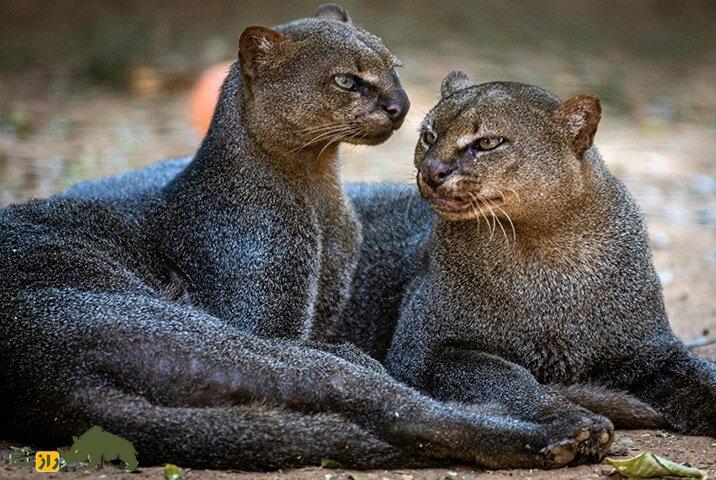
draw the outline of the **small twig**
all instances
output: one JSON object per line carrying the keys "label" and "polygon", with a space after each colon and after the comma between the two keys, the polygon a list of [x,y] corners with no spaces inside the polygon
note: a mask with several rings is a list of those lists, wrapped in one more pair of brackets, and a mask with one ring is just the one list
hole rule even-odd
{"label": "small twig", "polygon": [[708,346],[716,343],[716,339],[710,339],[705,336],[701,336],[685,342],[684,343],[685,346],[690,349],[698,348]]}

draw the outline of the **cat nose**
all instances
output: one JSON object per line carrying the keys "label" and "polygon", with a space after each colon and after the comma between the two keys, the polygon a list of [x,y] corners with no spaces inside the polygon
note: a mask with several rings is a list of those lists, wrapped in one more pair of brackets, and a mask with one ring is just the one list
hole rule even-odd
{"label": "cat nose", "polygon": [[396,129],[400,127],[404,118],[407,114],[410,107],[410,102],[406,93],[404,90],[401,89],[383,101],[382,106],[390,119],[394,124],[394,128]]}
{"label": "cat nose", "polygon": [[455,170],[454,166],[441,162],[434,162],[426,161],[421,167],[420,172],[423,182],[427,184],[432,190],[437,190]]}

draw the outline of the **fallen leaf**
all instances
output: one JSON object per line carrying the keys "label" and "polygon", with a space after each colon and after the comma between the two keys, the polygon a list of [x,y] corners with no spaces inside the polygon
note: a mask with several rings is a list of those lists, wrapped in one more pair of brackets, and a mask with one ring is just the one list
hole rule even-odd
{"label": "fallen leaf", "polygon": [[165,464],[164,469],[164,476],[165,480],[183,480],[182,472],[181,468],[175,465],[171,464]]}
{"label": "fallen leaf", "polygon": [[605,462],[614,467],[617,472],[622,475],[630,478],[645,479],[657,477],[677,477],[684,478],[707,479],[707,475],[704,471],[677,463],[658,456],[649,451],[645,451],[633,458],[620,460],[606,457]]}
{"label": "fallen leaf", "polygon": [[334,460],[330,459],[323,459],[321,462],[321,466],[322,468],[331,469],[338,469],[342,467],[340,463]]}

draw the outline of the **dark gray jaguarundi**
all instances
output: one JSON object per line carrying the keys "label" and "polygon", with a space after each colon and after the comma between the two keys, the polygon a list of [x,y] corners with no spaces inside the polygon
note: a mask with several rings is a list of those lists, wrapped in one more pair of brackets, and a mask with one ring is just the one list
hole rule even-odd
{"label": "dark gray jaguarundi", "polygon": [[[668,426],[680,432],[714,434],[715,365],[689,352],[674,338],[664,312],[661,289],[651,263],[643,221],[636,204],[620,182],[609,173],[591,144],[600,114],[597,100],[583,96],[562,105],[556,97],[535,87],[504,83],[474,87],[463,74],[456,73],[445,80],[446,99],[429,115],[416,152],[417,165],[432,184],[421,182],[423,192],[431,199],[438,192],[448,192],[447,208],[457,206],[465,211],[442,210],[438,225],[427,203],[420,201],[409,187],[394,185],[349,185],[348,192],[363,225],[364,240],[346,319],[335,338],[348,338],[378,360],[384,361],[392,341],[390,365],[404,378],[443,399],[501,402],[512,414],[563,408],[559,394],[610,417],[619,427]],[[135,195],[139,190],[156,188],[178,173],[187,163],[180,158],[117,178],[76,186],[69,195],[95,195],[107,192]],[[504,128],[504,137],[473,137],[483,122]],[[583,136],[567,129],[564,114],[577,107],[571,118],[585,121]],[[479,204],[480,183],[511,195],[505,204],[501,193]],[[482,140],[468,155],[445,139]],[[491,100],[528,113],[518,116],[502,107],[488,110],[498,117],[482,117]],[[521,400],[510,406],[508,397],[490,398],[489,392],[508,392],[522,391]],[[393,334],[407,286],[411,286],[397,336]],[[408,309],[443,308],[449,318],[435,312],[424,317]],[[541,388],[519,367],[506,359],[529,369],[541,382],[557,384]],[[437,146],[434,128],[439,121],[444,132]],[[537,164],[537,158],[524,152],[538,152],[551,162]],[[585,218],[581,223],[558,221],[574,215]],[[548,232],[534,225],[535,220],[549,224]],[[493,158],[490,169],[480,162]],[[477,317],[466,312],[490,312]],[[450,116],[460,110],[466,117]]]}
{"label": "dark gray jaguarundi", "polygon": [[536,423],[436,401],[390,378],[377,363],[347,346],[325,346],[330,352],[297,343],[339,314],[350,280],[361,235],[338,179],[336,141],[380,143],[400,124],[409,104],[394,71],[395,59],[378,39],[353,23],[341,7],[323,6],[316,16],[272,28],[248,27],[240,38],[239,58],[225,82],[210,130],[188,167],[165,187],[130,198],[56,198],[7,207],[0,214],[0,435],[47,446],[97,425],[134,443],[140,465],[168,462],[194,467],[267,469],[319,463],[325,457],[356,467],[418,465],[434,460],[475,462],[493,467],[516,466],[554,467],[565,463],[582,426],[563,422]]}
{"label": "dark gray jaguarundi", "polygon": [[[632,197],[609,172],[592,144],[601,112],[596,98],[584,96],[562,104],[555,96],[536,87],[506,83],[473,86],[463,74],[454,73],[443,82],[444,99],[428,116],[416,153],[416,164],[430,183],[420,181],[427,198],[447,192],[447,199],[436,197],[436,205],[446,205],[436,226],[432,211],[408,187],[395,185],[352,185],[347,189],[362,223],[364,240],[346,319],[336,337],[350,339],[375,358],[383,362],[393,341],[388,365],[398,375],[441,399],[500,403],[505,410],[524,418],[575,410],[561,399],[562,395],[610,417],[620,427],[651,427],[664,424],[681,432],[714,434],[714,365],[687,351],[674,337],[665,314],[661,290],[651,262],[643,220]],[[161,186],[185,167],[187,160],[177,159],[136,172],[75,187],[67,195],[134,195]],[[475,137],[479,129],[493,125],[504,133]],[[479,199],[482,187],[496,189],[495,198]],[[408,292],[397,336],[393,334],[407,288]],[[543,387],[536,384],[525,368],[543,382],[562,386]]]}

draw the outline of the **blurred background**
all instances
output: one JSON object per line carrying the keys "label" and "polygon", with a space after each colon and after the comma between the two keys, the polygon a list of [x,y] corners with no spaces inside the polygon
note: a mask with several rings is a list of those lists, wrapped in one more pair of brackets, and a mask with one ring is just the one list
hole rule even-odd
{"label": "blurred background", "polygon": [[[413,182],[412,153],[421,117],[434,103],[442,76],[453,69],[463,69],[477,81],[516,80],[546,87],[564,98],[580,93],[596,94],[606,109],[596,141],[614,172],[629,186],[646,212],[657,268],[665,288],[669,313],[678,336],[687,340],[716,333],[716,48],[716,4],[713,0],[655,1],[521,1],[485,0],[473,1],[343,1],[354,20],[380,36],[404,62],[401,77],[414,105],[405,126],[387,143],[378,147],[346,147],[344,151],[346,180]],[[139,167],[171,156],[192,154],[201,140],[191,99],[208,93],[196,91],[196,81],[207,68],[235,57],[238,37],[245,25],[280,23],[311,14],[320,1],[147,1],[3,0],[0,4],[0,206],[49,195],[77,182]],[[699,348],[701,353],[716,359],[716,347]],[[211,110],[212,91],[199,109]]]}

